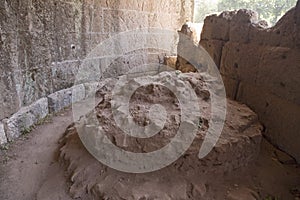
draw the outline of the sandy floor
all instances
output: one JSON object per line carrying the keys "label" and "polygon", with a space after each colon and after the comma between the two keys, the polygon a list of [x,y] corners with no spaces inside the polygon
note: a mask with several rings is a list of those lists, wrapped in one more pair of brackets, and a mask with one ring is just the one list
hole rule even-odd
{"label": "sandy floor", "polygon": [[57,161],[57,154],[58,141],[69,124],[72,123],[72,114],[71,110],[67,110],[63,113],[58,114],[44,124],[38,127],[31,133],[17,141],[9,146],[9,150],[5,151],[1,150],[0,181],[0,200],[33,200],[37,199],[42,200],[66,200],[70,199],[67,193],[67,189],[63,170],[59,165]]}
{"label": "sandy floor", "polygon": [[[9,146],[7,150],[4,149],[0,151],[0,200],[6,200],[67,200],[71,199],[68,194],[68,185],[64,170],[57,162],[58,148],[58,142],[67,127],[72,121],[72,114],[71,110],[68,110],[55,116],[50,120],[37,128],[31,133],[23,137]],[[265,141],[262,142],[261,153],[256,163],[249,167],[235,172],[225,177],[215,177],[207,186],[209,193],[214,194],[212,199],[258,199],[269,200],[273,199],[288,200],[295,200],[300,199],[300,167],[293,164],[290,159],[276,150],[269,144]]]}

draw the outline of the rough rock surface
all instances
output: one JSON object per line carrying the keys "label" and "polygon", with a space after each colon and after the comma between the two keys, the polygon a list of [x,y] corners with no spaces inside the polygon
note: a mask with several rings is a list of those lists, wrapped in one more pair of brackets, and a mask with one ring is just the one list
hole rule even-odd
{"label": "rough rock surface", "polygon": [[233,191],[230,191],[227,197],[228,200],[255,200],[259,199],[259,195],[255,192],[252,190],[251,189],[242,187],[243,188],[239,188]]}
{"label": "rough rock surface", "polygon": [[24,107],[19,111],[11,117],[4,121],[8,141],[12,141],[17,138],[24,133],[25,133],[29,132],[31,127],[44,118],[49,114],[48,106],[48,102],[47,98],[42,98],[31,105],[27,107]]}
{"label": "rough rock surface", "polygon": [[265,21],[257,21],[257,13],[247,10],[242,10],[231,12],[224,12],[218,16],[213,15],[206,18],[201,38],[200,45],[206,49],[220,69],[226,89],[228,97],[246,104],[255,111],[266,128],[265,135],[271,142],[295,158],[300,162],[300,136],[299,138],[300,126],[300,59],[299,43],[300,39],[300,3],[298,2],[297,6],[286,13],[278,22],[274,27],[268,28]]}
{"label": "rough rock surface", "polygon": [[177,51],[178,56],[177,57],[176,65],[176,69],[181,71],[184,73],[192,72],[196,72],[197,70],[191,62],[190,59],[191,58],[186,56],[189,55],[190,55],[194,52],[193,51],[190,47],[194,45],[196,46],[195,42],[196,38],[195,31],[194,31],[188,23],[184,24],[179,32],[179,41]]}
{"label": "rough rock surface", "polygon": [[7,143],[7,139],[4,127],[4,124],[2,123],[0,123],[0,145],[2,145],[6,143]]}
{"label": "rough rock surface", "polygon": [[75,103],[84,99],[85,97],[85,86],[83,85],[76,85],[71,88],[62,90],[54,93],[48,96],[49,106],[49,112],[54,113],[60,111],[64,108],[71,105],[73,103]]}
{"label": "rough rock surface", "polygon": [[[22,106],[27,106],[41,98],[45,97],[50,94],[63,89],[69,88],[73,85],[75,77],[81,62],[87,54],[99,44],[111,36],[120,32],[142,28],[152,27],[166,29],[175,30],[188,19],[190,21],[193,15],[193,0],[176,0],[172,1],[168,0],[153,1],[145,0],[128,0],[124,1],[108,0],[96,0],[98,1],[85,0],[81,1],[73,0],[66,1],[62,0],[39,0],[35,1],[27,0],[2,0],[0,7],[0,49],[1,53],[0,58],[0,101],[2,102],[0,106],[0,120],[9,117],[18,111]],[[125,64],[122,59],[117,65],[121,66]],[[132,65],[131,60],[126,60],[126,65]],[[144,56],[147,57],[147,52],[144,52]],[[161,52],[155,52],[158,56]],[[157,64],[160,61],[156,59]]]}
{"label": "rough rock surface", "polygon": [[177,56],[168,56],[164,57],[164,65],[165,65],[173,69],[176,69],[176,66]]}
{"label": "rough rock surface", "polygon": [[[66,165],[71,182],[70,193],[75,197],[97,199],[101,198],[122,199],[195,199],[204,198],[208,189],[205,184],[205,180],[210,179],[214,176],[219,176],[246,165],[255,159],[259,151],[260,145],[262,128],[255,113],[244,105],[228,100],[227,116],[223,132],[217,144],[209,155],[200,161],[198,157],[199,149],[209,125],[210,111],[210,95],[200,75],[191,73],[178,75],[174,72],[165,72],[160,74],[160,78],[170,77],[174,79],[179,79],[192,86],[198,96],[198,103],[201,110],[197,134],[196,138],[186,153],[171,165],[158,171],[145,174],[130,174],[117,171],[102,164],[89,154],[81,142],[75,125],[70,125],[61,141],[60,161]],[[98,120],[106,134],[113,144],[127,151],[145,153],[159,149],[170,142],[175,135],[180,123],[180,109],[177,99],[171,91],[161,86],[149,84],[136,90],[130,101],[130,112],[136,123],[144,127],[151,122],[145,114],[152,104],[162,104],[168,113],[164,128],[156,135],[147,139],[136,138],[125,135],[117,126],[112,116],[111,103],[111,92],[107,88],[99,90],[97,94],[103,96],[103,100],[95,108]]]}

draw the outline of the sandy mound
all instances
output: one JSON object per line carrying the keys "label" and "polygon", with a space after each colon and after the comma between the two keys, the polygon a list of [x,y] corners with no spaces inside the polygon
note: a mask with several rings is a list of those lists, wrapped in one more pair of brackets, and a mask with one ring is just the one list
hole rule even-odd
{"label": "sandy mound", "polygon": [[[102,164],[93,157],[84,147],[79,137],[77,130],[89,128],[89,122],[96,119],[92,117],[96,112],[97,120],[112,144],[126,151],[137,153],[146,153],[153,152],[166,146],[176,135],[181,123],[182,114],[180,110],[180,104],[173,91],[161,86],[152,84],[141,87],[133,93],[130,99],[129,111],[133,121],[141,127],[152,125],[158,128],[161,122],[149,119],[150,105],[159,104],[163,106],[167,114],[163,129],[150,138],[139,138],[125,135],[121,129],[117,126],[112,114],[112,103],[112,91],[114,84],[110,83],[110,86],[105,86],[96,93],[104,99],[96,106],[95,111],[83,118],[76,126],[72,125],[67,129],[64,137],[61,142],[60,157],[61,162],[65,164],[72,184],[70,191],[73,196],[92,199],[192,199],[207,198],[207,191],[206,180],[213,179],[216,175],[221,176],[248,164],[255,159],[258,154],[260,145],[262,128],[258,121],[256,114],[244,105],[228,100],[227,105],[227,116],[221,136],[213,150],[203,160],[198,158],[199,150],[209,127],[211,104],[210,94],[200,74],[178,74],[171,72],[156,75],[160,80],[171,81],[189,84],[195,92],[198,98],[197,102],[201,111],[196,122],[192,120],[191,124],[198,127],[197,134],[190,147],[179,159],[167,167],[151,173],[132,174],[117,171]],[[112,156],[112,160],[117,159],[109,151],[106,156]]]}

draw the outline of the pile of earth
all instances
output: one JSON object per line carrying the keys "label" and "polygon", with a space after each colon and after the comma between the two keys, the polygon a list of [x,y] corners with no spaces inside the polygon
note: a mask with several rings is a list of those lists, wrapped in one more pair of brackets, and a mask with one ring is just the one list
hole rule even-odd
{"label": "pile of earth", "polygon": [[[262,128],[255,113],[245,105],[227,99],[227,114],[222,133],[212,151],[203,159],[198,158],[200,148],[211,125],[212,95],[207,83],[199,73],[190,73],[184,74],[176,72],[164,72],[153,76],[149,76],[129,79],[122,77],[118,80],[110,81],[97,91],[97,95],[101,100],[89,114],[83,116],[79,121],[69,126],[60,142],[60,161],[65,166],[71,182],[70,192],[74,198],[92,199],[209,199],[210,194],[207,181],[230,174],[234,170],[243,167],[255,160],[259,152],[262,135]],[[190,120],[188,125],[197,128],[192,144],[176,161],[161,169],[146,173],[136,173],[122,172],[107,166],[98,161],[94,152],[85,148],[82,141],[90,140],[90,144],[97,145],[97,134],[83,131],[91,128],[93,124],[97,124],[104,133],[104,137],[113,145],[127,152],[143,154],[154,152],[165,147],[175,138],[182,123],[182,106],[183,102],[191,102],[186,105],[188,110],[192,110],[195,106],[199,108],[201,112],[196,114],[197,120]],[[147,131],[147,127],[162,128],[156,134],[148,138],[139,138],[124,133],[125,128],[117,125],[115,114],[120,116],[129,114],[127,122],[135,123],[142,130]],[[137,89],[129,97],[128,112],[121,107],[126,103],[126,99],[115,100],[115,96],[124,94],[133,89]],[[123,162],[112,152],[101,152],[106,156],[111,158],[111,163]],[[197,98],[196,103],[189,95],[185,94],[187,85],[194,91]],[[118,84],[125,86],[129,84],[135,87],[122,87]],[[152,105],[162,105],[165,109],[160,111],[161,107]],[[157,82],[164,83],[170,87],[165,87]],[[166,120],[160,120],[163,115]],[[144,163],[146,168],[150,163]],[[133,164],[138,161],[130,160]],[[178,98],[179,93],[183,94]],[[158,162],[165,158],[160,158]]]}

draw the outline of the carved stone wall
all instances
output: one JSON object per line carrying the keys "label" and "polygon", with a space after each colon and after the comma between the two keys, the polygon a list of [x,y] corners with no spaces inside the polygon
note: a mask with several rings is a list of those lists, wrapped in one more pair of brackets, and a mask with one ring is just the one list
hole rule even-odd
{"label": "carved stone wall", "polygon": [[[186,20],[190,21],[193,15],[193,0],[187,0],[116,0],[36,0],[4,0],[0,5],[0,102],[0,120],[9,118],[23,107],[33,104],[42,98],[61,90],[72,87],[79,67],[84,57],[101,42],[120,32],[150,27],[166,29],[177,30]],[[149,56],[146,62],[160,62],[159,52],[143,52],[131,52],[113,63],[121,69],[123,64],[133,66],[144,62],[141,58]],[[0,121],[0,130],[2,126]]]}
{"label": "carved stone wall", "polygon": [[300,2],[297,6],[289,11],[273,28],[267,28],[266,22],[257,20],[257,13],[246,10],[240,10],[236,12],[224,12],[218,16],[214,15],[206,17],[200,43],[209,53],[219,67],[224,81],[228,96],[233,99],[248,104],[259,116],[260,120],[265,126],[265,136],[274,144],[294,157],[300,162],[300,54]]}

